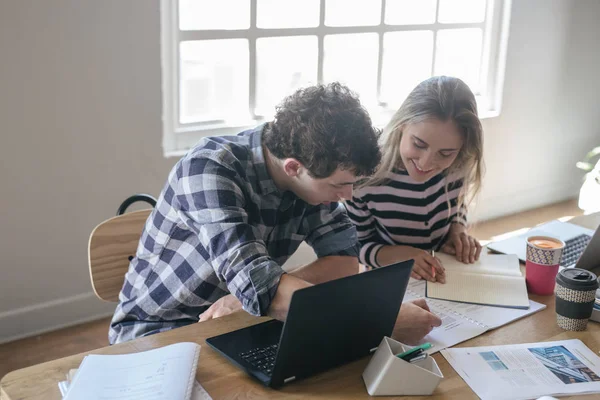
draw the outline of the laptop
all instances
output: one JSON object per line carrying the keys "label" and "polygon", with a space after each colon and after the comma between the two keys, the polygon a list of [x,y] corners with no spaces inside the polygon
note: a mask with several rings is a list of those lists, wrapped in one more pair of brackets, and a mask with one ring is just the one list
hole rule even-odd
{"label": "laptop", "polygon": [[600,227],[593,231],[567,222],[563,222],[556,220],[538,226],[521,235],[490,243],[486,246],[491,250],[498,253],[512,254],[516,254],[521,261],[525,262],[526,256],[526,238],[535,235],[549,236],[557,238],[565,242],[566,246],[563,253],[560,265],[563,268],[570,268],[575,267],[590,270],[600,267]]}
{"label": "laptop", "polygon": [[293,294],[285,323],[277,320],[272,320],[221,335],[206,339],[207,344],[224,356],[232,363],[267,386],[275,388],[285,384],[361,358],[375,351],[384,336],[391,336],[411,273],[414,260],[408,260],[355,275],[335,280],[298,290]]}

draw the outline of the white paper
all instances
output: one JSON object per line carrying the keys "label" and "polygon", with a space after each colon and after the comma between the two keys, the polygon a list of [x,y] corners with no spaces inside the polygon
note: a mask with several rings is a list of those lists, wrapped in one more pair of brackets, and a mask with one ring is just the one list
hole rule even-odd
{"label": "white paper", "polygon": [[[545,305],[529,300],[529,309],[515,309],[454,302],[427,298],[427,303],[431,311],[442,319],[442,326],[434,328],[421,342],[431,342],[433,347],[426,352],[432,354],[445,348],[450,347],[479,335],[489,330],[497,328],[546,308]],[[425,281],[411,278],[404,298],[404,302],[425,297]]]}
{"label": "white paper", "polygon": [[442,354],[457,372],[482,400],[534,399],[540,396],[600,393],[600,358],[579,340],[574,340],[501,346],[491,346],[449,349],[443,350]]}
{"label": "white paper", "polygon": [[201,386],[199,382],[195,381],[193,390],[191,400],[212,400],[212,398],[205,389]]}
{"label": "white paper", "polygon": [[[191,400],[212,400],[212,398],[204,388],[200,384],[197,380],[196,382],[195,380],[192,393]],[[61,395],[64,397],[68,391],[69,385],[69,381],[62,381],[58,383],[59,389],[61,391]]]}
{"label": "white paper", "polygon": [[148,351],[122,355],[92,355],[85,357],[78,371],[68,389],[65,400],[77,400],[81,399],[92,400],[190,400],[189,384],[195,375],[199,346],[195,343],[179,343]]}
{"label": "white paper", "polygon": [[479,260],[471,264],[466,264],[459,261],[454,256],[443,253],[436,253],[436,257],[440,260],[447,273],[458,272],[462,272],[492,275],[497,275],[522,277],[518,256],[512,254],[495,254],[481,253]]}

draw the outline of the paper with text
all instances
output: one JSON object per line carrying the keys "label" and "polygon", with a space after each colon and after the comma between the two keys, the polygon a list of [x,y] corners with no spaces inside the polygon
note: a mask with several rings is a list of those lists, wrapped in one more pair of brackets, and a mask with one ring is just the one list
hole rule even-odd
{"label": "paper with text", "polygon": [[72,382],[69,386],[65,399],[70,400],[88,399],[97,400],[190,400],[194,383],[200,347],[197,343],[179,343],[139,353],[120,355],[92,355],[85,357]]}
{"label": "paper with text", "polygon": [[490,346],[452,349],[443,350],[442,354],[457,372],[482,400],[534,399],[544,395],[562,395],[600,393],[600,358],[578,339],[560,341],[499,346]]}
{"label": "paper with text", "polygon": [[[427,298],[427,303],[431,311],[442,319],[442,325],[433,329],[421,342],[431,342],[433,347],[426,352],[431,354],[477,336],[489,330],[494,329],[544,309],[546,305],[529,300],[529,309],[505,308],[447,301]],[[425,297],[425,281],[417,280],[411,278],[404,298],[404,302]]]}
{"label": "paper with text", "polygon": [[[201,385],[198,381],[195,381],[192,392],[191,399],[189,400],[212,400],[212,397],[208,393]],[[62,395],[64,399],[64,397],[68,391],[69,386],[78,370],[76,369],[72,369],[68,372],[66,381],[62,381],[58,383]]]}

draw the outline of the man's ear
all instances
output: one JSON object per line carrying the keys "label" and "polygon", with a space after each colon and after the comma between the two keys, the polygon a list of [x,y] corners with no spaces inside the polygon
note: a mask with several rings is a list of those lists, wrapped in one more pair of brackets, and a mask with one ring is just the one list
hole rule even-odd
{"label": "man's ear", "polygon": [[294,158],[288,158],[283,161],[283,168],[286,174],[290,177],[294,177],[298,176],[303,166],[299,161]]}

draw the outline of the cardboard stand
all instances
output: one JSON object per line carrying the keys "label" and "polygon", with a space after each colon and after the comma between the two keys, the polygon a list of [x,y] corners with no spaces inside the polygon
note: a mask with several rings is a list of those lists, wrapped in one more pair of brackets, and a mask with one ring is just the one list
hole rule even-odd
{"label": "cardboard stand", "polygon": [[378,348],[364,371],[362,375],[368,392],[370,396],[391,395],[429,395],[433,393],[443,376],[436,362],[432,357],[428,357],[423,360],[411,363],[395,356],[412,348],[385,336]]}

